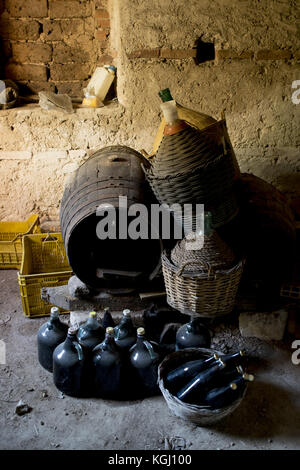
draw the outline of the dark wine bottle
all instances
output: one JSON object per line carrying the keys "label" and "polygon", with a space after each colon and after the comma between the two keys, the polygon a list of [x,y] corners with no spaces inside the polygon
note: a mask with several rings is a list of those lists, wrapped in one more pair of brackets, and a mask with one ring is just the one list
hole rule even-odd
{"label": "dark wine bottle", "polygon": [[105,331],[106,331],[106,328],[110,327],[114,328],[115,327],[115,323],[110,312],[110,310],[107,306],[104,310],[104,316],[102,322],[102,326]]}
{"label": "dark wine bottle", "polygon": [[245,352],[241,350],[235,353],[226,354],[221,356],[222,361],[225,363],[226,367],[235,367],[241,364],[241,360],[242,362],[245,355]]}
{"label": "dark wine bottle", "polygon": [[83,396],[85,391],[84,380],[84,360],[82,347],[77,341],[76,336],[78,329],[74,327],[70,327],[65,341],[57,346],[53,354],[53,378],[55,386],[62,392],[71,396]]}
{"label": "dark wine bottle", "polygon": [[246,381],[254,381],[254,376],[250,374],[244,374],[239,376],[234,380],[221,387],[210,390],[202,400],[203,405],[209,406],[214,409],[220,409],[227,406],[231,404],[237,399],[242,396],[246,385]]}
{"label": "dark wine bottle", "polygon": [[94,347],[102,341],[104,337],[104,330],[97,318],[96,312],[90,312],[88,320],[84,324],[80,326],[77,336],[79,344],[84,348],[86,352],[92,351]]}
{"label": "dark wine bottle", "polygon": [[209,348],[211,343],[211,336],[209,330],[200,322],[198,318],[192,318],[191,316],[190,322],[180,327],[177,332],[176,337],[176,350],[179,350],[187,348],[200,347],[205,348]]}
{"label": "dark wine bottle", "polygon": [[200,372],[208,368],[218,359],[218,355],[214,353],[214,355],[205,359],[200,359],[186,362],[180,366],[173,370],[168,373],[165,380],[165,385],[172,393],[181,389],[185,385]]}
{"label": "dark wine bottle", "polygon": [[93,372],[95,387],[95,393],[97,397],[108,398],[117,398],[122,396],[122,363],[120,353],[115,343],[114,334],[114,329],[111,327],[107,327],[104,341],[93,349]]}
{"label": "dark wine bottle", "polygon": [[129,309],[125,309],[123,312],[123,316],[119,324],[114,328],[115,334],[115,341],[118,347],[123,350],[123,353],[127,351],[135,344],[136,340],[136,334],[135,329],[132,322],[131,313]]}
{"label": "dark wine bottle", "polygon": [[39,328],[37,336],[38,354],[38,359],[41,366],[50,372],[54,371],[53,370],[53,353],[56,347],[65,340],[66,336],[67,336],[68,326],[60,321],[59,316],[59,309],[56,307],[52,307],[49,321],[45,323]]}
{"label": "dark wine bottle", "polygon": [[221,370],[225,369],[225,365],[220,358],[207,369],[203,371],[198,374],[186,385],[176,394],[178,398],[184,402],[188,403],[197,404],[205,394],[207,392],[208,388],[212,388]]}
{"label": "dark wine bottle", "polygon": [[220,358],[225,365],[225,367],[216,378],[215,387],[222,387],[227,384],[234,380],[238,377],[243,375],[245,373],[244,366],[244,351],[238,351],[240,352],[223,355]]}

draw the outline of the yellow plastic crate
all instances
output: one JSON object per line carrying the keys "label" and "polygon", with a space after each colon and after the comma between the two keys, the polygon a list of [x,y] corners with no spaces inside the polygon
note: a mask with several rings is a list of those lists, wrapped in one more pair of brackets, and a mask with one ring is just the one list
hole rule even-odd
{"label": "yellow plastic crate", "polygon": [[300,284],[299,280],[297,283],[296,281],[294,282],[286,283],[281,286],[280,294],[282,298],[283,297],[284,297],[297,300],[300,300]]}
{"label": "yellow plastic crate", "polygon": [[[73,274],[68,262],[63,243],[61,233],[26,235],[23,238],[23,255],[21,269],[18,275],[23,311],[27,317],[37,317],[49,315],[53,305],[43,301],[41,298],[41,289],[45,287],[53,287],[65,285]],[[68,311],[61,310],[62,314]]]}
{"label": "yellow plastic crate", "polygon": [[27,234],[41,233],[40,223],[38,214],[33,214],[27,221],[21,222],[0,222],[0,269],[20,269],[22,260],[22,237]]}

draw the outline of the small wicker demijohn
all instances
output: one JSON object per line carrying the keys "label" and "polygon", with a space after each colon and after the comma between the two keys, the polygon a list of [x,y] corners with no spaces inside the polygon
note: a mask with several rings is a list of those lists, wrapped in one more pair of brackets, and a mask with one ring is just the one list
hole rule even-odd
{"label": "small wicker demijohn", "polygon": [[233,252],[212,228],[212,215],[208,211],[205,215],[205,228],[203,240],[203,247],[199,249],[191,249],[190,241],[185,238],[177,243],[171,253],[164,252],[162,256],[162,264],[168,303],[174,308],[185,314],[202,317],[213,317],[229,314],[233,310],[236,294],[243,270],[244,260],[237,261]]}

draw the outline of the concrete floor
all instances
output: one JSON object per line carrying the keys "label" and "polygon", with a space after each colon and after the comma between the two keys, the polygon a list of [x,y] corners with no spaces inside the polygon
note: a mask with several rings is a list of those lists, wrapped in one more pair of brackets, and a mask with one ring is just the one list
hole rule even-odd
{"label": "concrete floor", "polygon": [[[214,427],[202,428],[186,422],[172,415],[162,396],[131,402],[117,402],[88,399],[63,398],[53,384],[51,375],[39,366],[36,348],[36,332],[46,318],[28,319],[23,316],[16,271],[0,271],[0,339],[5,340],[7,353],[6,365],[0,365],[0,449],[63,449],[154,450],[165,449],[165,440],[177,437],[184,438],[177,441],[177,448],[184,447],[188,450],[203,449],[300,449],[300,367],[291,363],[291,343],[266,343],[256,339],[241,339],[237,328],[219,325],[215,332],[214,345],[218,350],[233,351],[243,347],[250,356],[251,372],[255,372],[256,380],[249,387],[245,399],[235,413]],[[33,411],[23,416],[18,416],[14,410],[20,398],[31,407]]]}

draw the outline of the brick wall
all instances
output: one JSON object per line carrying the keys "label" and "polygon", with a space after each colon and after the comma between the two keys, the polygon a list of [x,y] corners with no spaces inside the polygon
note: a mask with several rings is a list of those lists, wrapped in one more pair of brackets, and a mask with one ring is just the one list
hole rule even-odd
{"label": "brick wall", "polygon": [[2,42],[2,54],[4,58],[4,77],[13,79],[20,84],[24,91],[35,93],[42,90],[49,90],[68,94],[72,96],[81,96],[82,90],[97,65],[113,63],[113,58],[110,53],[110,21],[107,0],[2,0],[0,11],[1,16],[0,23]]}

